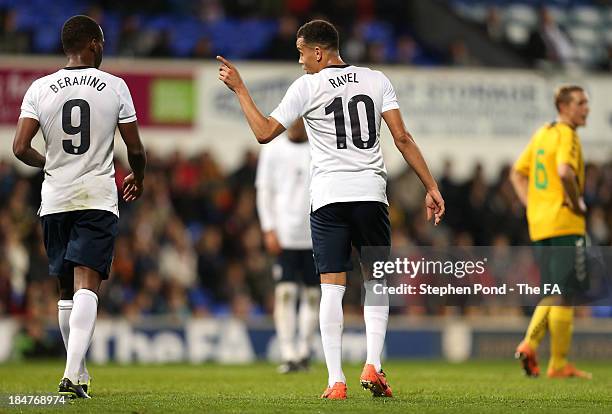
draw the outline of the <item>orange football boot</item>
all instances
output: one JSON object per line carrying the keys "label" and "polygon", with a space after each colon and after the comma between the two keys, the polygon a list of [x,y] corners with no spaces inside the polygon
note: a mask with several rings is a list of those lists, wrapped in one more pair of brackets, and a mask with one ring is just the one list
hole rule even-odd
{"label": "orange football boot", "polygon": [[392,397],[392,390],[387,382],[385,373],[383,371],[377,372],[373,364],[366,364],[363,369],[360,379],[361,384],[364,389],[370,390],[374,397]]}
{"label": "orange football boot", "polygon": [[522,341],[518,346],[515,353],[515,358],[520,360],[523,369],[528,377],[538,377],[540,373],[540,369],[536,358],[536,354],[527,341]]}
{"label": "orange football boot", "polygon": [[552,369],[552,366],[548,368],[547,375],[548,378],[575,378],[592,379],[592,374],[578,369],[570,363],[566,363],[561,369],[556,370]]}
{"label": "orange football boot", "polygon": [[347,388],[345,383],[340,382],[336,382],[332,387],[327,387],[323,394],[321,396],[322,399],[330,399],[345,400],[347,397]]}

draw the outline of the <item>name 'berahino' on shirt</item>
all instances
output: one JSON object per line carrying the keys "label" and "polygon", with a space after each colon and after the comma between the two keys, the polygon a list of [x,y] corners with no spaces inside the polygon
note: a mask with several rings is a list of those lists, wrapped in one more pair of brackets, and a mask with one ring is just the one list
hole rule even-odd
{"label": "name 'berahino' on shirt", "polygon": [[44,180],[41,191],[40,216],[67,211],[95,209],[108,211],[118,215],[118,199],[113,161],[113,147],[115,130],[118,123],[135,122],[136,114],[129,90],[123,79],[91,67],[64,68],[34,81],[24,96],[20,117],[32,118],[38,120],[45,142],[45,155]]}
{"label": "name 'berahino' on shirt", "polygon": [[72,86],[88,86],[93,88],[99,92],[103,91],[106,86],[106,82],[101,81],[99,77],[90,75],[82,75],[79,77],[70,77],[66,76],[62,78],[57,78],[53,84],[52,82],[49,86],[54,93],[58,93],[62,89]]}

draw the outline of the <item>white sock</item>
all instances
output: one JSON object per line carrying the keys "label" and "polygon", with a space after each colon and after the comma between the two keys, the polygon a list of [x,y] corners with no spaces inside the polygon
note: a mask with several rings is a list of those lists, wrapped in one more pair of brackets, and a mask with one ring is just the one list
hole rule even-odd
{"label": "white sock", "polygon": [[70,317],[70,333],[68,343],[66,368],[63,376],[69,379],[75,384],[78,383],[81,366],[89,346],[94,329],[97,312],[98,297],[95,293],[87,289],[80,289],[73,295],[73,310]]}
{"label": "white sock", "polygon": [[320,301],[321,293],[320,287],[308,287],[304,286],[301,291],[299,314],[299,335],[298,348],[297,350],[299,359],[305,359],[310,357],[313,336],[316,329],[318,314],[318,306]]}
{"label": "white sock", "polygon": [[280,348],[281,357],[283,361],[297,361],[297,356],[295,346],[295,338],[297,319],[297,307],[298,287],[297,283],[291,282],[281,282],[276,285],[275,292],[274,321]]}
{"label": "white sock", "polygon": [[73,300],[58,300],[58,319],[60,330],[65,347],[66,351],[68,347],[68,342],[70,331],[69,321],[73,305]]}
{"label": "white sock", "polygon": [[372,288],[376,284],[381,284],[386,285],[385,281],[374,280],[365,282],[364,283],[366,294],[364,309],[364,318],[366,329],[367,355],[366,364],[372,364],[379,373],[381,369],[381,357],[384,345],[389,312],[389,299],[387,294],[383,295],[375,295]]}
{"label": "white sock", "polygon": [[342,346],[343,316],[342,301],[345,290],[345,286],[330,284],[321,284],[320,323],[320,328],[323,348],[329,376],[328,379],[328,386],[332,386],[337,382],[347,383],[342,370]]}
{"label": "white sock", "polygon": [[[73,306],[73,300],[58,300],[58,319],[61,333],[64,344],[67,352],[68,347],[68,343],[70,331],[70,324],[69,326],[70,317]],[[86,365],[85,358],[83,358],[79,370],[79,379],[80,383],[86,383],[89,379],[89,374]]]}

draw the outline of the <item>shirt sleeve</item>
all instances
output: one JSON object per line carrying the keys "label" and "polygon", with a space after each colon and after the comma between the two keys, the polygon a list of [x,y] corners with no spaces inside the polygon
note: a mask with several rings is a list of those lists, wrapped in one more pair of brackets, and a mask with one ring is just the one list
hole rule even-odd
{"label": "shirt sleeve", "polygon": [[295,81],[294,81],[277,107],[270,115],[287,129],[299,118],[303,116],[307,109],[310,98],[310,92],[307,81],[306,76],[313,76],[311,75],[304,75]]}
{"label": "shirt sleeve", "polygon": [[533,139],[523,151],[517,160],[514,165],[514,169],[525,176],[529,176],[530,171],[532,163],[532,159],[533,153],[532,149],[533,143]]}
{"label": "shirt sleeve", "polygon": [[274,230],[276,226],[274,207],[274,192],[273,169],[274,167],[271,155],[272,145],[268,144],[268,146],[264,146],[260,153],[257,167],[256,178],[256,205],[261,227],[263,232]]}
{"label": "shirt sleeve", "polygon": [[120,107],[119,112],[118,123],[128,123],[133,122],[137,120],[136,113],[132,99],[129,89],[127,85],[123,79],[120,80],[118,91]]}
{"label": "shirt sleeve", "polygon": [[35,81],[28,89],[24,96],[21,108],[20,118],[31,118],[39,121],[38,110],[38,101],[37,97],[38,93],[37,83]]}
{"label": "shirt sleeve", "polygon": [[557,149],[556,160],[556,165],[567,164],[573,168],[574,172],[578,173],[579,165],[579,144],[577,135],[569,128],[560,129],[559,145]]}
{"label": "shirt sleeve", "polygon": [[395,109],[399,109],[399,105],[395,91],[390,81],[385,75],[381,73],[383,78],[383,94],[382,111],[383,113],[387,111]]}

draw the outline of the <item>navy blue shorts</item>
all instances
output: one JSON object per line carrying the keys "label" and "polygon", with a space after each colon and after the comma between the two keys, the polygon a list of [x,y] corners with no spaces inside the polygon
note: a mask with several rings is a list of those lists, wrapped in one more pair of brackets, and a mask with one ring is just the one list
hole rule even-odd
{"label": "navy blue shorts", "polygon": [[281,252],[273,269],[273,277],[276,282],[291,282],[302,283],[306,286],[318,286],[320,283],[320,277],[316,270],[312,250],[287,250]]}
{"label": "navy blue shorts", "polygon": [[351,202],[333,203],[320,208],[310,214],[311,230],[315,261],[318,273],[329,273],[344,272],[352,270],[351,255],[352,247],[356,248],[360,256],[361,263],[366,266],[375,261],[387,260],[390,251],[391,239],[391,232],[387,206],[381,202],[361,201]]}
{"label": "navy blue shorts", "polygon": [[41,217],[44,242],[49,261],[49,273],[54,276],[64,277],[73,275],[74,266],[84,266],[92,269],[100,273],[102,279],[108,279],[113,257],[115,239],[118,233],[118,218],[111,212],[100,210],[80,210],[51,214]]}

